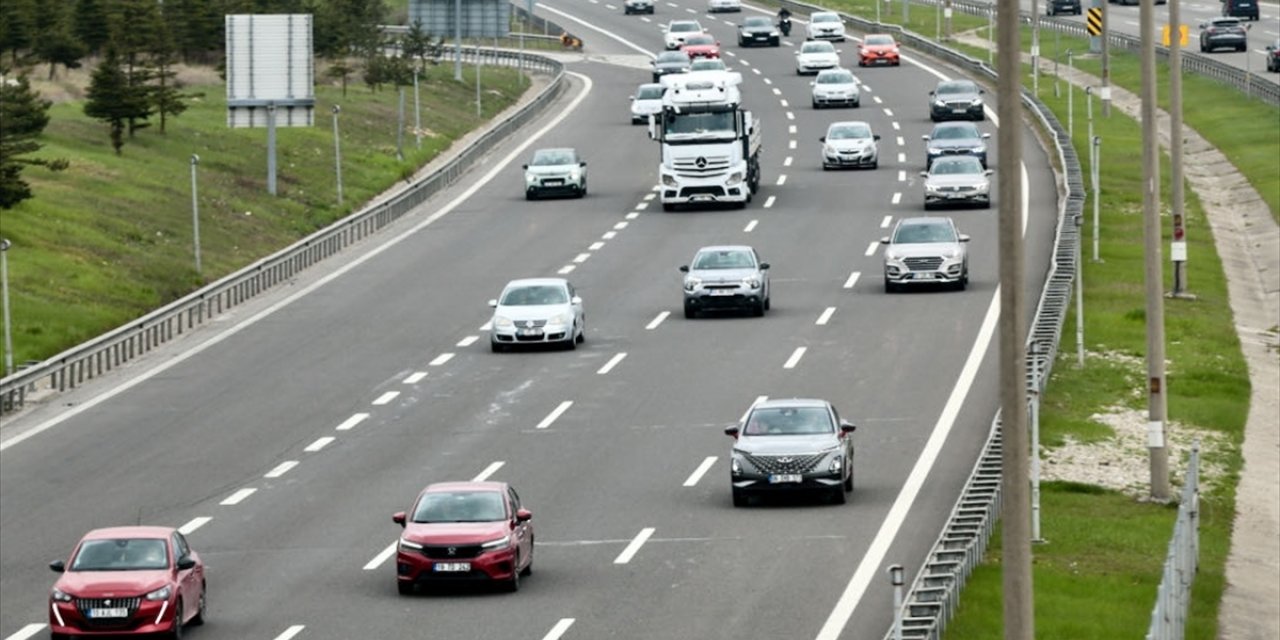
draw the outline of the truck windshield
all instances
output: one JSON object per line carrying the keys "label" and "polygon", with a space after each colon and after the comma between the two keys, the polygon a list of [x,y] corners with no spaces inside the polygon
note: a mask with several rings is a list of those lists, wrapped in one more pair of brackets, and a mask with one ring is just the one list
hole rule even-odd
{"label": "truck windshield", "polygon": [[665,133],[668,140],[700,140],[720,138],[731,138],[735,137],[734,113],[730,111],[724,112],[669,114],[665,124]]}

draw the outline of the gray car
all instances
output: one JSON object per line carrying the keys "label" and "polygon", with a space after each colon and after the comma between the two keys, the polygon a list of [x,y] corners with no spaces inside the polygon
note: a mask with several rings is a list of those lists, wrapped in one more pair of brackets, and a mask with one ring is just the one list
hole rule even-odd
{"label": "gray car", "polygon": [[691,60],[687,53],[680,51],[665,51],[658,54],[651,63],[653,68],[652,73],[653,82],[657,83],[663,75],[674,74],[689,72],[691,65]]}
{"label": "gray car", "polygon": [[685,273],[683,282],[684,314],[686,318],[695,318],[700,311],[716,309],[746,309],[757,317],[762,316],[771,307],[769,273],[770,264],[760,261],[758,254],[752,247],[744,245],[727,245],[723,246],[710,246],[699,249],[690,265],[681,266],[680,271]]}
{"label": "gray car", "polygon": [[974,81],[962,80],[940,81],[934,91],[930,91],[930,118],[935,122],[952,119],[975,120],[980,121],[985,120],[984,102],[982,96],[984,92]]}
{"label": "gray car", "polygon": [[586,195],[588,189],[586,164],[573,148],[552,148],[536,150],[529,164],[522,165],[525,172],[525,194],[527,199],[531,200],[544,195],[569,195],[581,197]]}
{"label": "gray car", "polygon": [[891,236],[880,239],[886,246],[884,254],[884,284],[886,292],[893,292],[904,286],[912,286],[926,284],[945,284],[961,290],[965,289],[968,283],[967,243],[970,237],[960,233],[951,219],[946,217],[903,218],[896,224]]}
{"label": "gray car", "polygon": [[489,301],[489,305],[495,309],[490,325],[491,347],[495,353],[519,345],[558,344],[572,350],[585,341],[586,319],[582,301],[571,283],[562,278],[533,278],[510,281],[504,288],[499,298]]}
{"label": "gray car", "polygon": [[950,155],[973,155],[981,161],[983,168],[987,167],[987,149],[985,140],[990,138],[990,134],[980,132],[973,122],[951,122],[936,124],[931,134],[921,136],[926,144],[926,169],[930,168],[937,158]]}
{"label": "gray car", "polygon": [[854,447],[852,435],[856,427],[841,419],[834,406],[825,400],[809,399],[787,399],[759,401],[749,409],[741,422],[725,429],[725,434],[734,438],[730,459],[732,501],[735,507],[746,505],[752,494],[780,491],[809,490],[826,492],[837,504],[843,504],[854,483]]}
{"label": "gray car", "polygon": [[939,206],[970,205],[986,208],[991,207],[990,188],[990,176],[993,171],[983,168],[977,158],[970,156],[942,157],[935,161],[928,172],[920,172],[924,179],[924,206],[927,211]]}

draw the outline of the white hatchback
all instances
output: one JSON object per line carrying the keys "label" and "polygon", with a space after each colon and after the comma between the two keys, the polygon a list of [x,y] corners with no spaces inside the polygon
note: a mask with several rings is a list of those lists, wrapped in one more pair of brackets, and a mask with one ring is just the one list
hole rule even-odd
{"label": "white hatchback", "polygon": [[809,23],[806,28],[806,40],[830,40],[844,42],[846,38],[845,27],[839,15],[834,12],[815,12],[811,14]]}
{"label": "white hatchback", "polygon": [[630,111],[632,124],[643,124],[648,122],[650,116],[660,114],[663,108],[662,99],[665,88],[663,84],[655,83],[647,83],[639,86],[631,99]]}
{"label": "white hatchback", "polygon": [[812,84],[812,90],[811,94],[812,104],[815,109],[827,106],[849,106],[856,107],[860,106],[860,82],[854,74],[845,68],[822,70]]}
{"label": "white hatchback", "polygon": [[831,69],[839,66],[839,60],[837,52],[831,42],[813,41],[805,41],[796,56],[796,70],[798,75],[815,74],[824,69]]}
{"label": "white hatchback", "polygon": [[723,12],[742,12],[742,5],[740,0],[708,0],[708,13]]}
{"label": "white hatchback", "polygon": [[684,42],[687,37],[697,34],[704,33],[704,29],[697,20],[676,20],[669,23],[664,34],[664,41],[666,50],[674,50],[679,48]]}
{"label": "white hatchback", "polygon": [[495,353],[516,345],[559,344],[571,350],[584,341],[586,320],[582,300],[568,281],[562,278],[530,278],[510,281],[504,288],[499,298],[488,302],[495,309],[491,324],[491,347]]}

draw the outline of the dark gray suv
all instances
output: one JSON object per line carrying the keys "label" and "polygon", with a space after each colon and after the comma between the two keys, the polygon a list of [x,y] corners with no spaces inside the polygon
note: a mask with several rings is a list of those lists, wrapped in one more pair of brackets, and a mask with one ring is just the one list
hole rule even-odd
{"label": "dark gray suv", "polygon": [[828,401],[815,399],[781,399],[758,402],[750,408],[740,423],[725,429],[725,434],[735,438],[730,457],[732,498],[735,507],[745,506],[752,494],[777,491],[814,490],[825,492],[838,504],[846,503],[846,493],[853,491],[854,473],[854,448],[852,435],[856,426],[840,419],[836,410]]}
{"label": "dark gray suv", "polygon": [[680,266],[680,271],[686,274],[683,279],[684,316],[693,319],[699,312],[714,309],[740,309],[750,311],[755,317],[763,316],[770,306],[769,264],[761,261],[758,254],[752,247],[744,245],[704,246],[695,255],[691,265]]}

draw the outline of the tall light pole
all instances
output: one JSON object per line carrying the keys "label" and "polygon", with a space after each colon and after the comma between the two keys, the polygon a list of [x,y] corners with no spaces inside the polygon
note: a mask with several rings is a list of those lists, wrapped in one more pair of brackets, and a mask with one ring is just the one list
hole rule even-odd
{"label": "tall light pole", "polygon": [[415,122],[415,132],[416,148],[421,149],[422,130],[421,125],[420,96],[419,74],[419,70],[415,65],[413,78],[414,82],[414,100]]}
{"label": "tall light pole", "polygon": [[1169,78],[1171,179],[1171,198],[1173,229],[1173,242],[1170,253],[1174,261],[1172,296],[1177,297],[1185,296],[1186,284],[1186,249],[1184,217],[1185,212],[1183,172],[1182,96],[1181,75],[1182,69],[1180,7],[1180,0],[1169,0],[1168,10],[1170,29],[1169,62]]}
{"label": "tall light pole", "polygon": [[[1039,5],[1038,0],[1032,0],[1031,5],[1032,34],[1031,49],[1032,74],[1033,86],[1033,95],[1039,97],[1039,70],[1040,42]],[[1019,25],[1016,22],[1012,28],[1019,29]],[[1020,69],[1020,61],[1018,66],[1013,68]],[[1057,55],[1055,51],[1055,60]]]}
{"label": "tall light pole", "polygon": [[192,199],[193,241],[195,268],[198,275],[202,273],[201,254],[201,248],[199,228],[198,190],[197,173],[197,169],[199,162],[199,156],[193,153],[190,158],[191,187]]}
{"label": "tall light pole", "polygon": [[455,0],[455,80],[459,82],[463,81],[462,72],[461,53],[462,21],[461,17],[462,7],[461,0]]}
{"label": "tall light pole", "polygon": [[331,109],[333,125],[333,132],[335,152],[335,171],[337,191],[337,200],[340,207],[343,203],[343,183],[341,167],[342,166],[341,155],[338,116],[341,110],[339,105],[334,104]]}
{"label": "tall light pole", "polygon": [[0,298],[3,302],[4,347],[5,353],[4,363],[6,376],[12,375],[14,369],[13,362],[13,351],[11,331],[11,320],[8,287],[7,260],[7,252],[11,246],[11,242],[7,239],[0,239]]}
{"label": "tall light pole", "polygon": [[1164,363],[1165,355],[1163,316],[1163,288],[1157,124],[1156,115],[1157,108],[1154,27],[1154,0],[1140,0],[1141,62],[1141,110],[1144,237],[1148,389],[1148,446],[1150,458],[1151,499],[1164,502],[1169,498],[1168,454],[1165,444],[1165,426],[1167,406]]}

